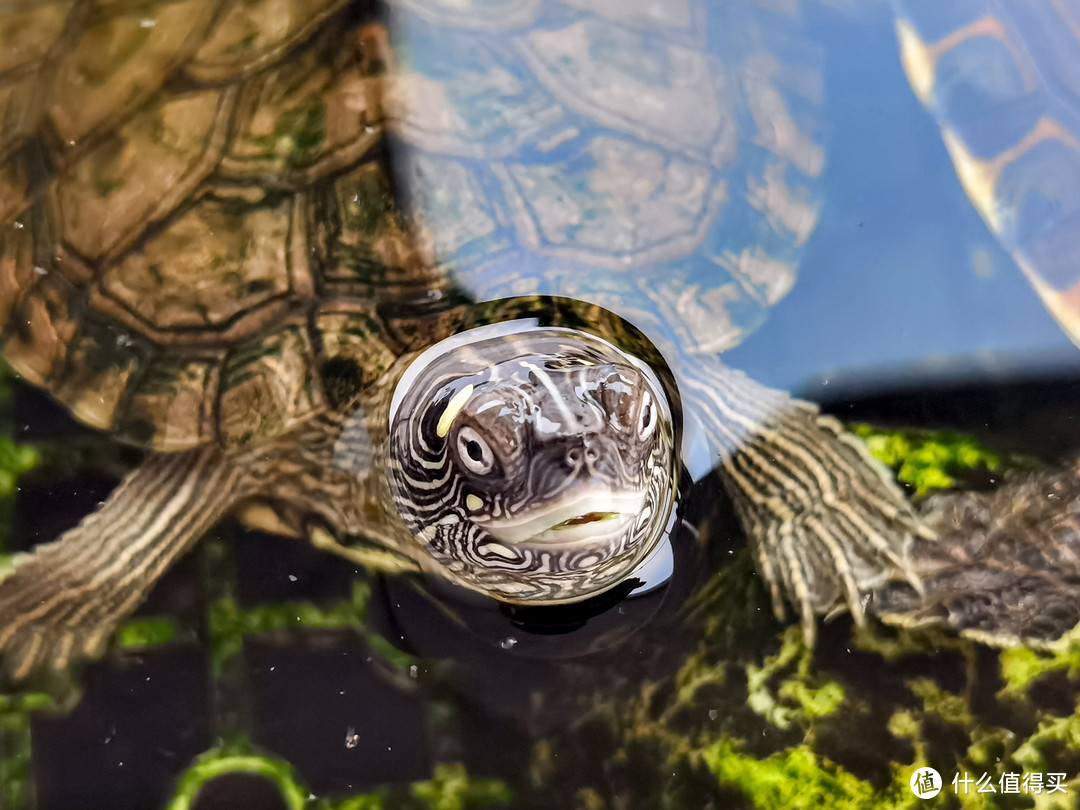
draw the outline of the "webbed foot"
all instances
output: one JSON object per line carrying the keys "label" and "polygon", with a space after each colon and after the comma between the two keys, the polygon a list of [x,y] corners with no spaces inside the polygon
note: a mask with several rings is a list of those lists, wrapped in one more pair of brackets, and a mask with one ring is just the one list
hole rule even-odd
{"label": "webbed foot", "polygon": [[914,537],[933,538],[890,475],[857,438],[845,432],[839,421],[819,414],[816,407],[760,385],[739,372],[715,364],[689,383],[691,412],[721,458],[720,474],[754,550],[759,570],[769,583],[774,610],[779,619],[785,618],[785,600],[796,606],[808,644],[814,640],[817,615],[829,615],[846,607],[858,624],[865,621],[865,601],[872,590],[888,580],[903,579],[919,590],[919,579],[909,560],[909,547]]}

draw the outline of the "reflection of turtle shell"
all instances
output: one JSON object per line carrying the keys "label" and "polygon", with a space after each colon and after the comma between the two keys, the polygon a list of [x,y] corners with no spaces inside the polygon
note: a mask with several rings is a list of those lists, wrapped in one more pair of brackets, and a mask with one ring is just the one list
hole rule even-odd
{"label": "reflection of turtle shell", "polygon": [[1080,40],[1080,6],[1073,0],[1049,3],[1015,3],[1006,11],[998,4],[983,0],[959,4],[894,1],[898,14],[897,27],[904,67],[918,98],[936,116],[958,175],[974,206],[1026,275],[1046,305],[1070,337],[1080,344]]}
{"label": "reflection of turtle shell", "polygon": [[452,267],[456,281],[478,298],[538,292],[567,295],[601,304],[629,317],[656,338],[687,353],[720,351],[738,343],[794,283],[797,252],[816,224],[815,181],[823,167],[823,150],[813,139],[821,91],[812,48],[781,34],[793,21],[744,4],[582,1],[565,4],[523,0],[465,5],[425,1],[413,2],[391,29],[405,42],[395,83],[395,132],[407,144],[398,168],[431,235],[436,259]]}
{"label": "reflection of turtle shell", "polygon": [[[245,446],[282,433],[326,407],[322,360],[348,354],[367,375],[377,374],[394,352],[361,327],[380,302],[422,298],[442,282],[423,271],[387,201],[389,185],[378,160],[386,50],[384,31],[343,0],[179,1],[146,4],[25,3],[0,15],[0,222],[0,310],[4,356],[27,379],[46,388],[84,422],[165,451],[211,442]],[[412,144],[411,173],[438,258],[453,262],[454,281],[477,296],[556,291],[598,301],[689,350],[714,351],[735,344],[792,285],[795,254],[816,223],[812,182],[823,166],[812,128],[820,93],[810,51],[776,32],[792,21],[749,5],[718,8],[702,3],[497,1],[470,3],[406,2],[401,12],[403,75],[394,82],[399,132]]]}

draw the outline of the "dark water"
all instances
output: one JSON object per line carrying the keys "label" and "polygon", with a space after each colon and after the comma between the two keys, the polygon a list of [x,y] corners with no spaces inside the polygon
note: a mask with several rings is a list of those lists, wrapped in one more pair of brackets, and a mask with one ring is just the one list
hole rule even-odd
{"label": "dark water", "polygon": [[[687,750],[713,739],[740,740],[739,757],[768,763],[803,752],[815,758],[810,769],[781,760],[790,781],[832,797],[830,806],[869,807],[889,796],[897,762],[956,762],[955,769],[1023,772],[1020,741],[1041,739],[1039,768],[1073,775],[1080,766],[1080,752],[1040,731],[1040,723],[1068,721],[1078,690],[1070,670],[1052,666],[1018,693],[1008,690],[998,652],[949,639],[905,645],[879,627],[874,643],[858,637],[847,618],[826,624],[811,659],[794,653],[746,559],[735,521],[715,484],[707,481],[683,498],[683,518],[710,535],[705,548],[688,529],[676,538],[676,576],[667,587],[594,615],[565,615],[543,625],[413,579],[369,579],[349,564],[297,542],[223,524],[161,582],[139,615],[172,618],[179,641],[121,651],[83,671],[81,700],[67,713],[42,711],[32,714],[33,767],[24,777],[40,808],[148,808],[165,806],[194,759],[212,750],[223,772],[207,779],[191,807],[279,808],[289,806],[287,795],[249,761],[256,754],[288,774],[317,807],[367,807],[345,803],[361,793],[377,807],[788,807],[755,780],[719,779]],[[1080,380],[1063,378],[1041,383],[1000,381],[992,385],[924,386],[826,402],[825,409],[850,420],[956,429],[981,435],[995,447],[1054,458],[1059,448],[1080,445],[1080,428],[1071,414]],[[16,548],[62,531],[110,490],[108,474],[32,472],[21,482],[11,540]],[[92,440],[34,391],[18,387],[14,402],[22,440],[65,434],[69,444]],[[408,785],[430,784],[436,764],[451,762],[468,774],[469,788],[436,787],[431,795],[457,795],[460,804],[430,804]],[[366,587],[364,619],[333,625],[313,613],[353,602],[358,581]],[[226,601],[247,618],[234,625],[212,615]],[[917,716],[915,737],[896,732],[897,716]],[[728,568],[720,589],[704,573]],[[988,746],[987,761],[971,758],[972,746]],[[815,706],[793,683],[818,696],[826,708]],[[841,689],[840,707],[828,707],[832,688]],[[850,784],[828,782],[838,767]],[[706,616],[685,609],[704,603]]]}

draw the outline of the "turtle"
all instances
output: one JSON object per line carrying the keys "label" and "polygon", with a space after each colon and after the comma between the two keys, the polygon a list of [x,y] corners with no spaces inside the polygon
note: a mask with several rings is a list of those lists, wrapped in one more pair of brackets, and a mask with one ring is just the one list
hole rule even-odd
{"label": "turtle", "polygon": [[382,571],[425,572],[507,604],[546,605],[586,600],[625,581],[657,551],[673,520],[680,482],[720,471],[780,617],[793,605],[809,642],[818,616],[844,607],[862,621],[867,591],[894,578],[919,586],[907,553],[913,538],[931,536],[886,470],[835,420],[722,364],[720,354],[746,336],[793,284],[798,255],[815,224],[823,154],[815,133],[822,99],[816,49],[801,35],[790,5],[588,0],[407,0],[385,8],[355,0],[36,0],[7,6],[0,18],[0,157],[0,347],[9,366],[88,425],[146,450],[146,459],[77,527],[21,556],[0,584],[0,652],[14,680],[103,654],[113,630],[168,567],[227,513]]}

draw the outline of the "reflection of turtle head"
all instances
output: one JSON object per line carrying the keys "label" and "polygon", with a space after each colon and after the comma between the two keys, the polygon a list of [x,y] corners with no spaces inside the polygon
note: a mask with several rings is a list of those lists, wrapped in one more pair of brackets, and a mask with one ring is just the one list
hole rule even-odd
{"label": "reflection of turtle head", "polygon": [[671,413],[662,389],[652,372],[605,341],[568,329],[536,329],[510,334],[479,339],[421,356],[402,379],[391,414],[390,473],[396,506],[411,531],[454,578],[499,599],[515,602],[570,602],[591,596],[624,580],[663,536],[674,495],[674,451]]}

